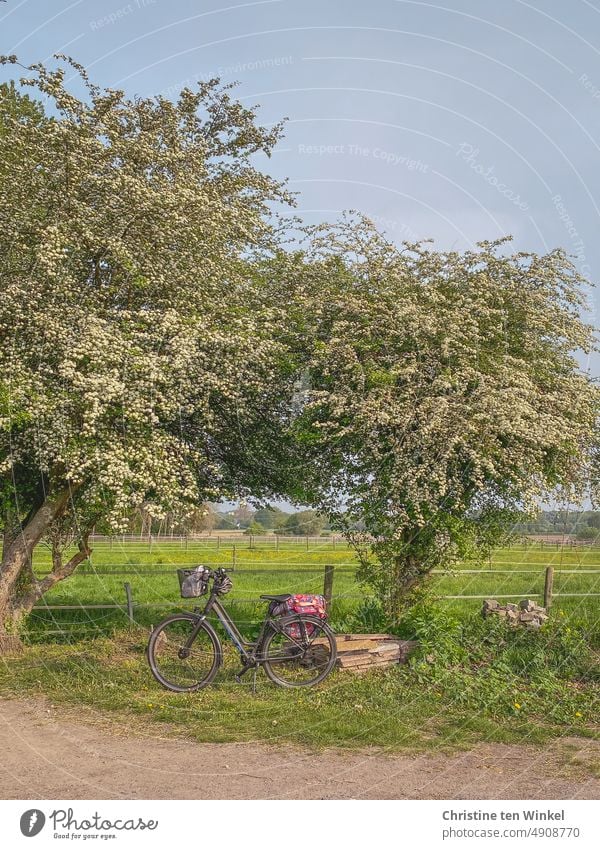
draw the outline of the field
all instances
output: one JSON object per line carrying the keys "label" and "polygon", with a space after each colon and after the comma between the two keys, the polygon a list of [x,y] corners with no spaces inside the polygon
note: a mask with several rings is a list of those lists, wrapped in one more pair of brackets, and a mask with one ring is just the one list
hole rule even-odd
{"label": "field", "polygon": [[[131,588],[136,623],[150,625],[171,609],[195,604],[179,598],[176,567],[200,563],[233,568],[234,589],[227,599],[238,618],[250,625],[262,617],[265,604],[258,599],[262,593],[297,592],[323,592],[325,566],[334,566],[332,618],[334,625],[343,626],[368,599],[368,593],[355,579],[357,564],[353,551],[343,542],[328,539],[280,540],[276,545],[273,538],[249,538],[241,536],[226,539],[208,538],[196,541],[172,540],[101,540],[94,542],[91,562],[84,564],[74,576],[58,585],[45,599],[47,607],[70,606],[72,610],[37,609],[30,618],[29,635],[32,640],[61,638],[61,631],[79,637],[107,634],[126,623],[125,581]],[[555,567],[553,610],[581,625],[595,642],[600,636],[600,547],[542,546],[537,543],[496,550],[488,561],[462,563],[450,573],[436,574],[430,582],[431,597],[442,599],[445,608],[460,615],[475,612],[481,608],[482,596],[510,600],[529,597],[542,601],[546,565]],[[49,568],[49,553],[39,546],[34,566],[40,573]]]}

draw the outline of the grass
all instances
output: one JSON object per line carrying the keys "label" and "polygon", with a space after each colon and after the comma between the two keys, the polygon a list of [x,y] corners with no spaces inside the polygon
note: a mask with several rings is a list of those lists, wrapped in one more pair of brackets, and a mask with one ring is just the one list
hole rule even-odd
{"label": "grass", "polygon": [[[48,605],[125,605],[124,581],[131,585],[134,602],[153,606],[136,608],[136,621],[145,626],[157,621],[174,605],[186,606],[179,597],[176,567],[201,562],[211,565],[235,566],[234,588],[227,601],[234,604],[236,616],[250,627],[264,614],[264,603],[257,600],[262,593],[295,592],[322,592],[325,564],[335,565],[333,625],[343,628],[369,595],[355,582],[356,561],[352,551],[344,544],[325,539],[310,544],[281,540],[277,551],[273,541],[254,541],[252,549],[248,538],[240,537],[239,541],[217,545],[216,539],[184,544],[179,541],[153,542],[96,542],[91,562],[84,564],[72,578],[57,585],[44,599]],[[556,593],[600,593],[600,572],[591,575],[587,570],[600,569],[600,548],[568,549],[530,545],[497,550],[485,563],[462,563],[450,574],[434,576],[430,590],[435,597],[456,595],[533,597],[539,600],[543,591],[545,566],[555,567],[554,589]],[[75,636],[107,635],[124,624],[124,610],[99,609],[82,611],[35,611],[29,621],[29,638],[34,642],[59,637],[61,629]],[[599,598],[575,596],[556,597],[554,609],[560,611],[589,634],[591,640],[600,644]],[[480,609],[481,599],[445,599],[448,610],[459,615],[468,615]],[[39,546],[35,561],[36,570],[42,573],[49,568],[49,553]],[[469,574],[469,569],[482,569],[481,574]]]}
{"label": "grass", "polygon": [[239,686],[232,681],[237,662],[230,652],[215,685],[192,695],[171,694],[159,687],[151,677],[144,656],[146,635],[142,630],[64,646],[54,644],[31,646],[23,656],[0,663],[0,694],[7,697],[43,696],[54,704],[93,710],[131,727],[151,723],[159,730],[201,741],[291,743],[319,747],[359,748],[372,745],[391,751],[455,750],[469,747],[479,741],[540,743],[565,735],[599,736],[598,715],[600,673],[572,633],[558,622],[543,635],[511,631],[502,623],[485,623],[477,618],[459,624],[440,609],[414,612],[411,627],[422,640],[422,648],[407,666],[372,672],[362,677],[339,671],[318,688],[296,692],[275,688],[259,673],[257,694],[253,695],[248,683]]}

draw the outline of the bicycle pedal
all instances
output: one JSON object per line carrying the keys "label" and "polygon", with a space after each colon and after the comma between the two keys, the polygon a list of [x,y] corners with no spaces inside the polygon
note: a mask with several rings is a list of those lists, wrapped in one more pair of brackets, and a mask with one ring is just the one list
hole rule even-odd
{"label": "bicycle pedal", "polygon": [[237,683],[241,683],[242,676],[246,674],[252,667],[248,666],[246,666],[240,670],[240,672],[235,675],[235,680]]}

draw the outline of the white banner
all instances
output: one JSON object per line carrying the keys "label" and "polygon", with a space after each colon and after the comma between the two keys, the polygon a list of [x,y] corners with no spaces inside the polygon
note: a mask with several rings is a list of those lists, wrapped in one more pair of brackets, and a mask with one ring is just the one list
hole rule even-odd
{"label": "white banner", "polygon": [[265,845],[284,846],[288,849],[305,849],[313,844],[344,849],[375,849],[379,847],[451,847],[488,844],[494,846],[513,845],[521,847],[576,847],[580,849],[596,849],[600,846],[599,805],[597,801],[278,801],[34,801],[0,801],[0,830],[3,847],[23,846],[40,847],[70,844],[124,847],[167,847],[171,849],[185,845],[196,847],[263,849]]}

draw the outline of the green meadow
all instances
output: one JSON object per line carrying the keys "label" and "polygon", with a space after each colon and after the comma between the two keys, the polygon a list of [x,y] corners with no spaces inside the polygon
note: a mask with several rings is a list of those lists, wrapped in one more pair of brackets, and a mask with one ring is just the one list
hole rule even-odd
{"label": "green meadow", "polygon": [[[323,592],[325,566],[334,566],[332,618],[334,626],[344,627],[371,604],[369,591],[356,581],[357,561],[353,551],[344,543],[329,540],[292,541],[254,538],[240,537],[234,541],[212,538],[191,542],[177,540],[141,541],[96,541],[91,558],[74,576],[57,585],[44,599],[47,607],[68,606],[70,610],[36,609],[29,620],[29,637],[34,641],[61,638],[61,631],[78,637],[103,635],[126,624],[124,582],[130,584],[136,622],[146,627],[174,608],[194,606],[194,601],[180,599],[176,568],[204,563],[210,567],[223,566],[232,569],[233,589],[226,599],[243,623],[256,623],[264,615],[265,605],[259,598],[262,593],[299,592]],[[499,549],[488,560],[463,562],[451,571],[432,575],[428,589],[430,596],[458,615],[476,612],[481,606],[481,596],[513,601],[529,596],[542,601],[546,566],[554,567],[554,613],[571,618],[595,640],[600,630],[600,547],[542,547],[538,543]],[[39,574],[50,568],[49,552],[39,546],[34,565]]]}

